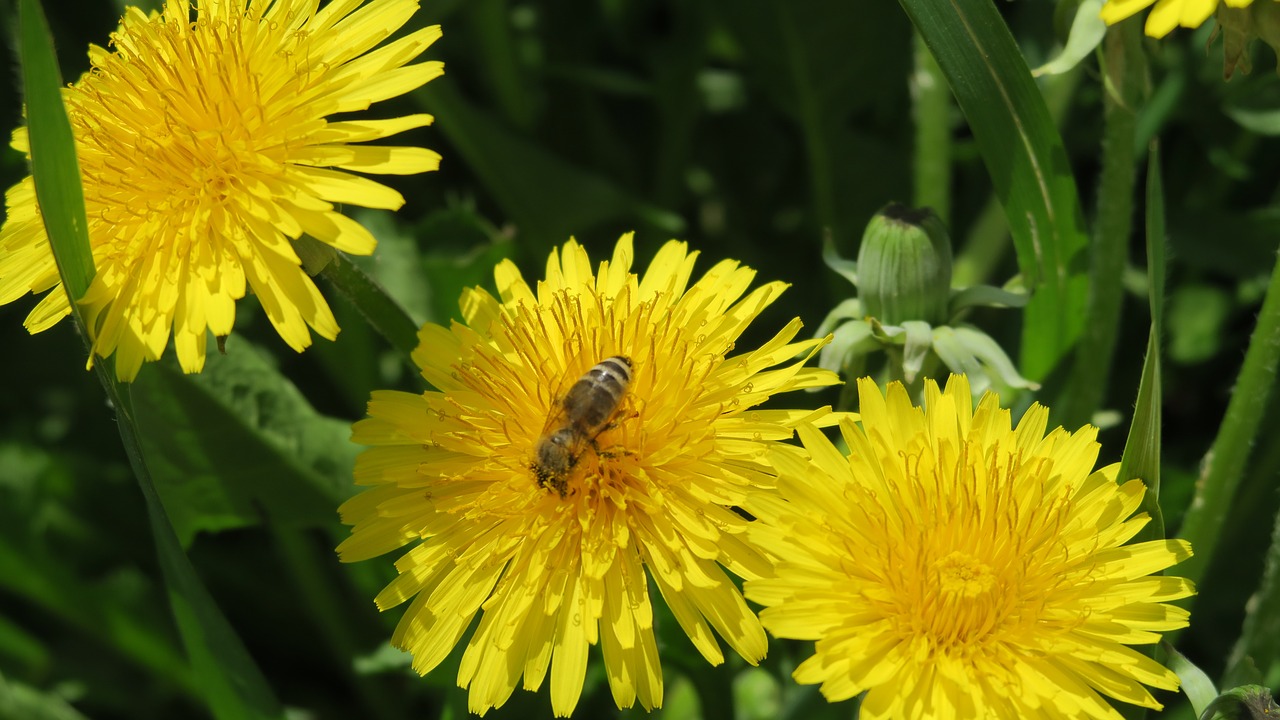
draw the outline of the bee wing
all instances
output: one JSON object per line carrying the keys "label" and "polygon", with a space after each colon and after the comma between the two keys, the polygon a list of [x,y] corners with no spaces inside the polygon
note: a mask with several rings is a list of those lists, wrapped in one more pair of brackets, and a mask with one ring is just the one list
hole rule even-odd
{"label": "bee wing", "polygon": [[547,419],[542,429],[542,436],[546,436],[566,425],[568,421],[568,408],[565,402],[569,390],[578,380],[578,376],[568,376],[561,379],[558,386],[553,389],[549,399],[549,406],[547,412]]}

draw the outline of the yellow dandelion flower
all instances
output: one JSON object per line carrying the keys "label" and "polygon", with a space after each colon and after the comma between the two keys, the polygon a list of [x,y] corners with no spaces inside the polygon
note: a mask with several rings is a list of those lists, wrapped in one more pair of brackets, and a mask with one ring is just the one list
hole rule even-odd
{"label": "yellow dandelion flower", "polygon": [[[335,210],[335,203],[396,210],[405,202],[397,191],[349,172],[408,174],[437,169],[439,154],[422,148],[360,145],[432,122],[423,113],[386,120],[327,120],[330,115],[367,109],[372,103],[409,92],[442,73],[439,61],[407,65],[441,35],[438,26],[419,30],[374,50],[417,11],[418,0],[335,0],[317,11],[317,0],[203,0],[192,23],[187,0],[167,0],[163,13],[147,14],[129,7],[108,49],[90,47],[91,70],[64,91],[82,174],[90,240],[97,274],[81,303],[94,344],[89,358],[116,353],[117,375],[132,380],[143,362],[159,359],[172,333],[178,359],[185,372],[199,372],[204,362],[207,330],[224,337],[232,331],[236,302],[252,287],[273,326],[289,346],[300,352],[312,342],[308,327],[332,340],[340,328],[289,242],[305,233],[342,251],[369,255],[376,244],[368,230]],[[6,192],[8,217],[0,233],[0,305],[30,293],[48,292],[24,323],[32,333],[47,329],[71,312],[37,208],[33,181],[29,176]],[[26,127],[14,131],[12,146],[30,154]]]}
{"label": "yellow dandelion flower", "polygon": [[[1110,25],[1125,19],[1153,5],[1155,6],[1147,18],[1145,25],[1145,33],[1149,36],[1158,38],[1163,37],[1176,27],[1197,28],[1217,11],[1219,0],[1107,0],[1100,13],[1102,19]],[[1253,0],[1222,0],[1227,7],[1238,8],[1249,6]]]}
{"label": "yellow dandelion flower", "polygon": [[[725,569],[744,579],[770,572],[767,557],[743,540],[749,522],[732,508],[775,481],[764,456],[802,421],[826,417],[826,411],[752,409],[775,393],[838,383],[829,371],[803,367],[826,339],[793,342],[802,325],[795,319],[760,348],[734,354],[737,338],[786,286],[776,281],[746,292],[756,273],[732,261],[720,262],[690,286],[695,254],[676,240],[664,245],[641,278],[632,272],[632,239],[626,234],[594,275],[587,253],[574,240],[550,255],[545,278],[532,290],[509,260],[494,270],[499,298],[475,287],[461,297],[464,323],[423,326],[415,359],[434,389],[423,394],[376,391],[352,438],[371,447],[357,459],[356,482],[373,486],[339,508],[344,521],[356,527],[338,549],[343,561],[361,561],[414,543],[396,563],[400,575],[375,598],[382,610],[413,600],[394,633],[392,644],[412,652],[415,670],[425,675],[448,656],[478,612],[483,615],[462,656],[457,683],[469,691],[469,708],[478,714],[505,703],[522,675],[525,689],[538,690],[549,670],[554,713],[568,717],[580,698],[590,645],[599,644],[617,706],[660,706],[663,689],[648,578],[700,653],[714,665],[724,659],[713,630],[751,664],[766,653],[766,635]],[[558,474],[545,455],[554,436],[566,440]],[[585,405],[594,407],[595,419],[585,420]]]}
{"label": "yellow dandelion flower", "polygon": [[1136,514],[1145,490],[1140,480],[1116,484],[1117,465],[1093,471],[1098,453],[1095,427],[1046,433],[1048,409],[1034,404],[1015,428],[991,392],[973,409],[967,378],[953,375],[943,393],[932,380],[926,386],[926,410],[914,406],[900,383],[891,383],[885,396],[869,378],[858,381],[862,425],[843,419],[840,427],[850,450],[847,458],[813,427],[798,429],[811,458],[796,451],[774,453],[782,500],[766,497],[746,507],[763,521],[752,524],[751,539],[779,555],[775,577],[747,581],[746,595],[765,606],[760,620],[774,636],[816,641],[816,652],[793,672],[798,683],[817,684],[830,702],[865,693],[860,712],[864,720],[934,718],[1121,718],[1101,695],[1150,708],[1160,707],[1144,686],[1175,689],[1176,675],[1128,645],[1156,643],[1160,633],[1187,626],[1187,612],[1164,603],[1194,594],[1189,580],[1152,575],[1191,556],[1186,541],[1164,540],[1125,545],[1150,519]]}

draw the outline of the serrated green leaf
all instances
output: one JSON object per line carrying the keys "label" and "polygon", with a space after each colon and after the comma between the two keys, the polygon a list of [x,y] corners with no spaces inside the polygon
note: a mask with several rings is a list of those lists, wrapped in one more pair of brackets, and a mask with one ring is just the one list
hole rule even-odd
{"label": "serrated green leaf", "polygon": [[316,412],[291,382],[279,374],[261,351],[242,338],[233,338],[226,355],[211,354],[201,375],[184,375],[170,363],[162,363],[134,383],[133,398],[149,467],[180,541],[188,547],[197,532],[256,525],[265,520],[296,526],[329,526],[335,519],[335,507],[352,493],[351,474],[358,448],[349,442],[350,422],[325,417]]}
{"label": "serrated green leaf", "polygon": [[899,0],[942,69],[973,132],[1011,227],[1021,271],[1034,294],[1026,309],[1021,362],[1024,375],[1033,380],[1043,379],[1067,354],[1081,335],[1088,285],[1086,252],[1088,244],[1077,190],[1063,144],[1046,105],[1004,21],[989,0],[959,3],[948,0]]}

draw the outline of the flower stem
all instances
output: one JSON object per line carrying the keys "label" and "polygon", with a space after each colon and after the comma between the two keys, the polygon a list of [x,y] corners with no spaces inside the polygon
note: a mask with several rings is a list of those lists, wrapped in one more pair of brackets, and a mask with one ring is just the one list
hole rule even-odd
{"label": "flower stem", "polygon": [[1097,212],[1091,244],[1090,290],[1083,333],[1078,344],[1072,373],[1057,409],[1061,423],[1073,428],[1087,423],[1103,402],[1121,315],[1122,279],[1132,227],[1132,216],[1137,175],[1135,139],[1137,114],[1145,92],[1147,65],[1141,38],[1141,29],[1137,23],[1122,23],[1107,31],[1102,55],[1107,88],[1104,105],[1105,130],[1102,145],[1102,162],[1097,201]]}
{"label": "flower stem", "polygon": [[373,329],[406,357],[410,357],[417,344],[418,326],[401,306],[372,278],[357,266],[344,253],[336,252],[320,273],[338,292],[345,296],[369,323]]}
{"label": "flower stem", "polygon": [[1204,459],[1195,494],[1182,525],[1180,536],[1192,543],[1195,556],[1178,566],[1179,573],[1195,582],[1203,578],[1219,541],[1268,403],[1280,358],[1280,260],[1274,267],[1260,314],[1218,434]]}
{"label": "flower stem", "polygon": [[914,186],[913,206],[932,208],[944,224],[949,222],[951,183],[951,129],[950,125],[951,93],[946,78],[917,31],[913,34],[915,67],[911,82],[915,123]]}

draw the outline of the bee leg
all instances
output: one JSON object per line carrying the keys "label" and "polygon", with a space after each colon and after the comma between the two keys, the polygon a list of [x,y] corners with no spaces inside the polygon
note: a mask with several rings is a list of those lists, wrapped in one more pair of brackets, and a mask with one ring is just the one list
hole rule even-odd
{"label": "bee leg", "polygon": [[600,429],[599,434],[618,427],[624,421],[632,418],[639,417],[639,413],[633,409],[628,408],[621,411]]}
{"label": "bee leg", "polygon": [[628,455],[634,456],[635,452],[631,450],[624,445],[618,444],[603,448],[599,446],[594,438],[590,442],[592,448],[594,452],[598,457],[610,459],[616,458]]}

